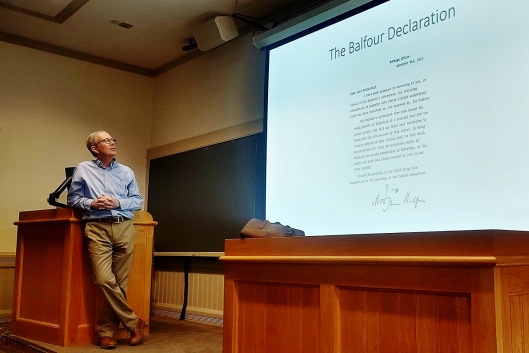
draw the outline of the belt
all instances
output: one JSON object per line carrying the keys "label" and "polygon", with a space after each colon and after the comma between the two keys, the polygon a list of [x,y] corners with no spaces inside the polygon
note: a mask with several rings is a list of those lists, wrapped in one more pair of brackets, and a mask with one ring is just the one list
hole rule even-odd
{"label": "belt", "polygon": [[109,223],[119,223],[130,220],[129,218],[121,216],[116,216],[118,217],[108,217],[102,218],[88,219],[87,222]]}

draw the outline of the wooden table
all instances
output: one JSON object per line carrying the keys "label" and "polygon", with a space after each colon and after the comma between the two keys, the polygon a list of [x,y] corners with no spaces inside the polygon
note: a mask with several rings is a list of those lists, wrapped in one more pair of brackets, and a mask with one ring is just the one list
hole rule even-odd
{"label": "wooden table", "polygon": [[519,353],[529,349],[529,248],[529,233],[497,230],[359,235],[341,236],[225,240],[225,256],[220,258],[225,267],[224,352],[303,352],[404,352]]}

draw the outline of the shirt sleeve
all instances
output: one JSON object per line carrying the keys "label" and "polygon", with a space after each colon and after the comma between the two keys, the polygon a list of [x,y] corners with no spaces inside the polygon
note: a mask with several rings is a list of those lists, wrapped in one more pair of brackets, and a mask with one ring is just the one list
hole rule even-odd
{"label": "shirt sleeve", "polygon": [[68,192],[67,201],[68,206],[84,210],[90,210],[93,199],[85,197],[85,189],[86,185],[82,176],[81,170],[77,167],[74,171],[72,178],[72,182]]}
{"label": "shirt sleeve", "polygon": [[135,178],[134,173],[131,182],[127,186],[127,197],[121,198],[117,198],[120,204],[119,209],[124,210],[128,210],[132,211],[141,209],[143,203],[143,199],[140,193],[138,185]]}

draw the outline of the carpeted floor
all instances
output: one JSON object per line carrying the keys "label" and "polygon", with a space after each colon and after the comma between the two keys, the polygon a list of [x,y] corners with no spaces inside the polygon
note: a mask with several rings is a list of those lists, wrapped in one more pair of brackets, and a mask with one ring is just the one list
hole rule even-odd
{"label": "carpeted floor", "polygon": [[[128,340],[119,340],[117,349],[107,351],[117,353],[121,352],[138,353],[160,352],[183,353],[218,353],[222,352],[222,326],[191,321],[189,320],[181,321],[177,319],[159,316],[151,317],[150,326],[150,335],[146,336],[142,342],[137,346],[132,347],[128,345]],[[30,345],[25,346],[11,340],[7,342],[4,336],[0,341],[0,352],[4,353],[35,352],[46,353],[54,352],[61,353],[77,353],[106,352],[94,345],[67,347],[61,347],[40,342],[33,341],[29,341]],[[3,330],[8,330],[8,326],[4,326]],[[0,336],[2,331],[0,327]]]}

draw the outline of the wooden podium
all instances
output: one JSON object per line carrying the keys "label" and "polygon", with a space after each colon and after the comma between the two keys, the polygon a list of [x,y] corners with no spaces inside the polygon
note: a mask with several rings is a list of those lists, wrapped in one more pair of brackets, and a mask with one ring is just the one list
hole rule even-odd
{"label": "wooden podium", "polygon": [[[83,237],[82,223],[78,212],[69,208],[20,212],[19,221],[14,224],[18,225],[13,313],[11,332],[18,336],[62,346],[66,346],[93,343],[97,308],[101,305],[102,295],[93,284],[91,267]],[[129,281],[128,300],[135,312],[146,321],[145,334],[149,333],[149,311],[153,240],[153,229],[156,224],[148,212],[137,211],[133,220],[136,230],[134,259]],[[114,336],[120,338],[129,334],[121,328]]]}
{"label": "wooden podium", "polygon": [[479,231],[365,235],[226,240],[224,261],[225,269],[224,341],[223,352],[304,352],[403,352],[516,353],[529,351],[529,232],[483,230]]}

